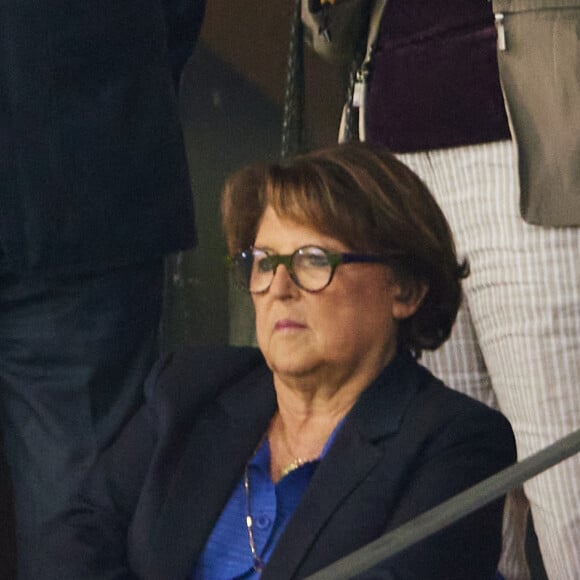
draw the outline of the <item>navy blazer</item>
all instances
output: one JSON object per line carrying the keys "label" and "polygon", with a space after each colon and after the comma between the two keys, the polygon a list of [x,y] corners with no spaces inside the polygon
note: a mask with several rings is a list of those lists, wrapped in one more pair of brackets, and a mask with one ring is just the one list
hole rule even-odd
{"label": "navy blazer", "polygon": [[[70,514],[53,524],[39,546],[41,578],[64,580],[125,580],[133,577],[148,580],[186,580],[220,513],[242,475],[244,466],[266,429],[277,406],[272,376],[257,349],[227,347],[218,349],[183,350],[159,363],[147,382],[147,402],[127,426],[118,441],[101,456]],[[446,387],[409,356],[399,355],[360,396],[314,476],[263,573],[263,580],[289,580],[313,573],[512,463],[516,459],[512,428],[502,415]],[[500,552],[503,501],[496,501],[372,570],[364,578],[472,580],[493,578]]]}
{"label": "navy blazer", "polygon": [[203,17],[204,0],[2,0],[0,7],[0,267],[12,273],[75,273],[137,263],[195,244],[193,202],[176,97],[176,82],[197,38]]}

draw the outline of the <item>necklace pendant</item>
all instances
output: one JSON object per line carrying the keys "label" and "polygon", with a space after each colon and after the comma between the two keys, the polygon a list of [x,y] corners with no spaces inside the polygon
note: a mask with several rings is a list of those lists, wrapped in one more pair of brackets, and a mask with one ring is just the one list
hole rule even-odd
{"label": "necklace pendant", "polygon": [[280,477],[283,478],[291,472],[297,469],[303,465],[309,462],[311,460],[300,458],[293,459],[294,460],[281,470],[281,474]]}

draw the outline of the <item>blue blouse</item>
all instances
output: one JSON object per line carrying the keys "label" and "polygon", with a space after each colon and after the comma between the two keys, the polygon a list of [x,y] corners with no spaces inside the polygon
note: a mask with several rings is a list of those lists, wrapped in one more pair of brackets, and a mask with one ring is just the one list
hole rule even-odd
{"label": "blue blouse", "polygon": [[[319,458],[301,466],[284,476],[277,484],[273,483],[270,474],[270,463],[271,457],[269,441],[265,438],[248,464],[251,514],[253,519],[253,533],[257,553],[264,564],[268,561],[286,525],[292,516],[318,465],[329,449],[343,421],[341,421],[330,436]],[[254,570],[246,523],[246,499],[242,477],[221,514],[197,562],[190,578],[194,580],[258,579],[261,575]]]}

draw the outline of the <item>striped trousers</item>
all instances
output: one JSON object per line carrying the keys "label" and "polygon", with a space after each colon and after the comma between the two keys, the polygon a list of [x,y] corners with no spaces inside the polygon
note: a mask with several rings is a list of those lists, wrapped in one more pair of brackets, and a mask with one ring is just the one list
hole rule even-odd
{"label": "striped trousers", "polygon": [[[580,427],[580,227],[554,228],[529,225],[520,217],[515,157],[512,142],[503,142],[399,155],[427,184],[447,216],[454,234],[459,255],[469,258],[472,274],[464,281],[464,301],[450,340],[434,353],[424,353],[422,362],[449,385],[501,410],[509,419],[515,432],[519,458],[524,458]],[[527,516],[530,506],[546,570],[551,580],[571,580],[580,578],[580,454],[526,482],[523,493],[512,493],[506,503],[504,550],[500,568],[507,580],[525,580],[530,576],[525,563],[524,542]]]}

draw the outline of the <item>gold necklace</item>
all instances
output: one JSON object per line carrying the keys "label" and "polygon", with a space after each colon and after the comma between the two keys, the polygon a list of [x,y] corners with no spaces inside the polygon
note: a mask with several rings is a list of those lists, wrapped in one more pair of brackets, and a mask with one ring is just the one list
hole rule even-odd
{"label": "gold necklace", "polygon": [[291,472],[305,464],[314,461],[314,459],[296,458],[280,470],[280,479],[284,478],[287,475]]}
{"label": "gold necklace", "polygon": [[[248,537],[248,541],[253,562],[253,568],[256,572],[261,573],[264,567],[264,563],[258,554],[256,546],[253,528],[253,518],[251,514],[251,499],[249,473],[249,460],[245,466],[244,471],[243,484],[245,496],[246,512],[246,516],[245,520]],[[287,466],[281,472],[281,478],[300,466],[314,460],[312,459],[296,458]],[[285,437],[283,437],[284,443],[291,456],[293,454]],[[262,439],[252,457],[256,454],[257,450],[263,442]]]}
{"label": "gold necklace", "polygon": [[314,457],[309,458],[301,457],[297,457],[291,448],[288,440],[286,431],[285,426],[281,431],[281,438],[284,445],[289,455],[293,458],[292,461],[280,470],[280,480],[292,471],[298,468],[307,463],[309,463],[317,459],[318,455]]}

